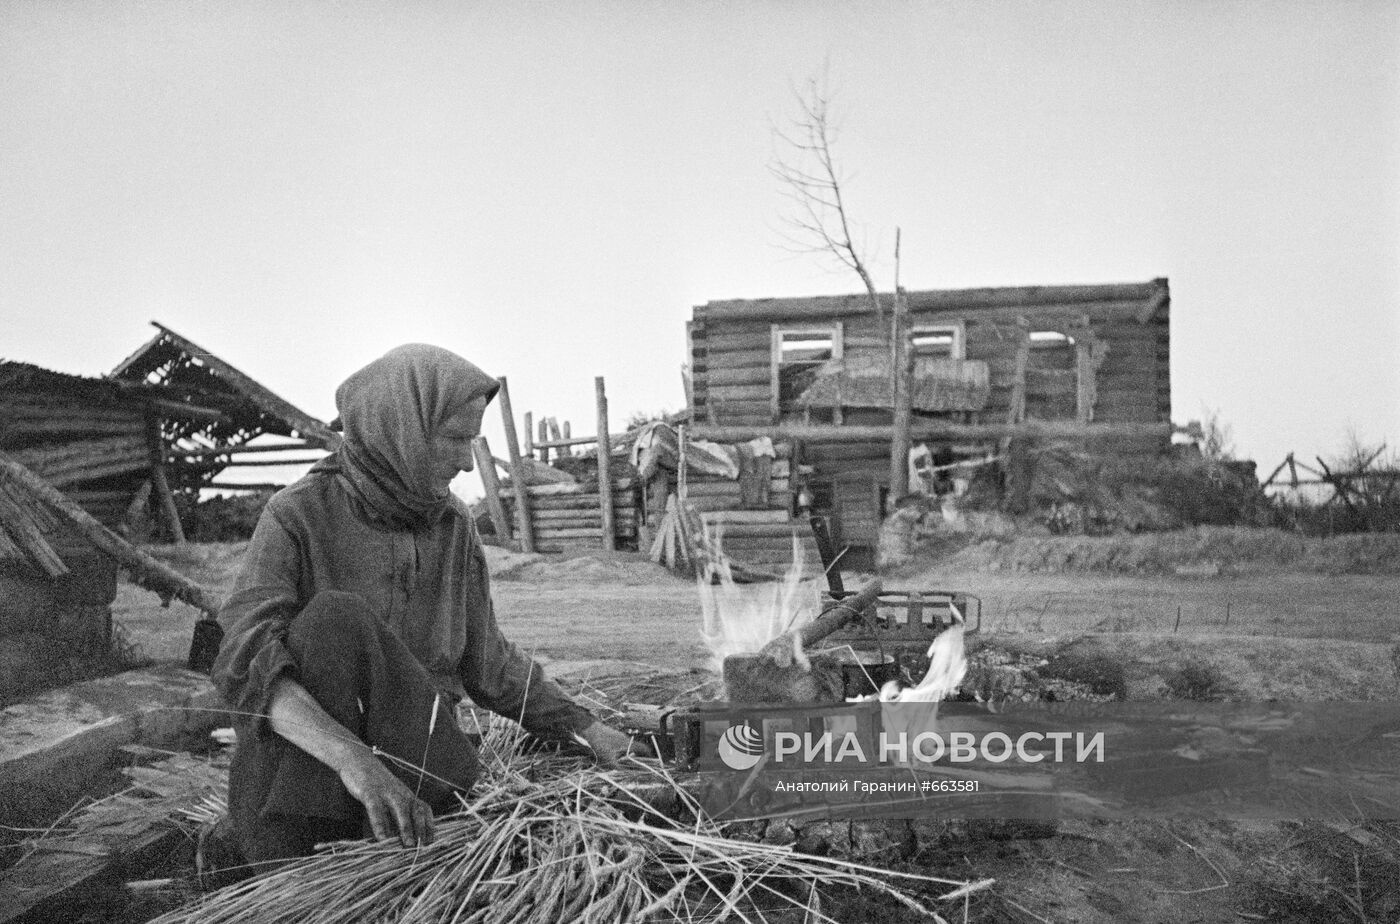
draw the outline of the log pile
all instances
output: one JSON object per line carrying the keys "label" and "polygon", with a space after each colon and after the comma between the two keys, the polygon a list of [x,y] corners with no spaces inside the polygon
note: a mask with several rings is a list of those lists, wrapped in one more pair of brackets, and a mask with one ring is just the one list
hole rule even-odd
{"label": "log pile", "polygon": [[60,523],[128,571],[133,582],[160,595],[164,601],[179,599],[211,616],[217,612],[219,600],[210,591],[133,546],[19,463],[0,454],[0,531],[5,549],[26,554],[52,578],[68,575],[68,568],[49,542],[49,534],[56,532]]}
{"label": "log pile", "polygon": [[[529,521],[535,551],[549,553],[600,549],[603,545],[603,527],[602,498],[597,486],[580,483],[553,483],[547,484],[527,485]],[[613,534],[616,548],[636,547],[639,518],[635,480],[628,475],[611,478]],[[514,522],[517,501],[509,493],[501,497],[508,515]]]}

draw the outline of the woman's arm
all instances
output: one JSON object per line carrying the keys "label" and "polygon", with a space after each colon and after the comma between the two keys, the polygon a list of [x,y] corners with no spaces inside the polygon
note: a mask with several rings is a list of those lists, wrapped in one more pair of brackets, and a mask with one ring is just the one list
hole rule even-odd
{"label": "woman's arm", "polygon": [[472,594],[466,615],[468,631],[467,644],[459,668],[461,680],[472,701],[519,723],[536,735],[582,739],[594,752],[601,763],[610,766],[626,754],[649,754],[647,746],[636,747],[629,736],[604,724],[562,692],[555,683],[547,679],[541,667],[503,636],[496,621],[490,592],[489,571],[478,539],[473,529],[468,564],[471,574]]}
{"label": "woman's arm", "polygon": [[397,836],[405,847],[432,843],[433,830],[431,809],[414,795],[405,784],[392,774],[371,748],[334,720],[307,690],[283,674],[272,683],[268,705],[268,720],[273,731],[337,773],[349,793],[365,807],[375,839],[382,840]]}
{"label": "woman's arm", "polygon": [[219,613],[226,635],[211,677],[229,705],[244,722],[245,734],[277,734],[335,771],[351,795],[364,805],[375,838],[398,836],[407,847],[432,839],[431,813],[358,737],[335,721],[295,678],[297,665],[285,643],[289,623],[301,609],[306,589],[301,586],[301,552],[295,536],[277,517],[275,508],[268,506],[258,521],[233,593]]}

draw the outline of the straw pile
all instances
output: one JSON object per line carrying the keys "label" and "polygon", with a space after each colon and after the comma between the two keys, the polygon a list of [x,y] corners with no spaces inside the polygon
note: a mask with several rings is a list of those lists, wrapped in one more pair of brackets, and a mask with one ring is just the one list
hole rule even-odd
{"label": "straw pile", "polygon": [[822,911],[817,885],[847,887],[888,895],[927,919],[942,920],[915,897],[912,890],[934,884],[955,900],[984,885],[888,871],[836,859],[804,855],[783,847],[728,838],[654,762],[637,762],[657,778],[669,781],[696,820],[687,825],[658,814],[623,785],[624,773],[603,771],[575,762],[524,754],[518,728],[496,721],[486,730],[483,757],[490,770],[477,795],[439,824],[433,844],[409,850],[392,843],[348,842],[326,845],[315,855],[209,895],[198,902],[157,919],[158,924],[283,924],[377,921],[486,923],[770,920],[775,913],[798,911],[807,921],[834,921]]}

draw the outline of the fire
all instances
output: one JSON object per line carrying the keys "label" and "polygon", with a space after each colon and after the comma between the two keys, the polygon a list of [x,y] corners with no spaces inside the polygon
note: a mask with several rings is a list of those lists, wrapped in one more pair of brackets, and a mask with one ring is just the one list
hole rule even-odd
{"label": "fire", "polygon": [[880,692],[880,700],[890,702],[939,702],[956,692],[967,672],[968,666],[964,648],[964,625],[960,622],[938,635],[928,649],[930,665],[923,679],[914,687],[899,689],[896,681],[888,682]]}
{"label": "fire", "polygon": [[878,698],[882,702],[940,702],[957,691],[968,670],[964,641],[964,624],[961,615],[954,606],[953,613],[957,622],[935,638],[926,652],[931,662],[922,680],[913,687],[901,688],[897,681],[888,681],[877,694],[858,698],[854,701],[870,701]]}
{"label": "fire", "polygon": [[[781,581],[756,584],[739,584],[733,578],[728,560],[723,554],[712,555],[696,578],[702,609],[702,636],[712,656],[712,669],[720,670],[725,656],[756,653],[772,640],[811,621],[816,614],[817,596],[808,582],[802,580],[804,557],[801,544],[794,535],[792,563]],[[706,537],[708,545],[717,550],[721,547],[721,536]],[[806,659],[800,650],[794,650],[794,660],[800,663]]]}

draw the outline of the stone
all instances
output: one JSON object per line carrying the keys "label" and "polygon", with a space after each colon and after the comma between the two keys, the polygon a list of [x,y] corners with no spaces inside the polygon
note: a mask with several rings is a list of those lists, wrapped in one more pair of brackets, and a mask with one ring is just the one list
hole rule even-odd
{"label": "stone", "polygon": [[917,842],[910,821],[903,818],[852,820],[850,831],[852,857],[861,862],[886,862],[906,859],[915,853]]}
{"label": "stone", "polygon": [[821,821],[801,826],[795,848],[801,852],[847,859],[851,857],[851,821]]}

